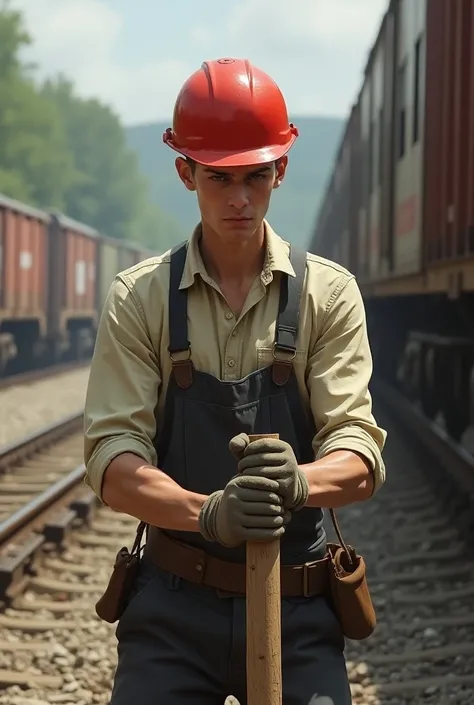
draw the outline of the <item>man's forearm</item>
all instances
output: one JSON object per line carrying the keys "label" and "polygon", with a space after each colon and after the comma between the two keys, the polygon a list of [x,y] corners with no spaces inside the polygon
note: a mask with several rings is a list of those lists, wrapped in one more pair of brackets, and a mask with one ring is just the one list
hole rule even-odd
{"label": "man's forearm", "polygon": [[336,508],[368,499],[372,494],[374,485],[372,472],[366,459],[351,451],[340,450],[332,452],[322,458],[311,463],[299,466],[306,476],[309,486],[309,496],[305,506],[312,507]]}
{"label": "man's forearm", "polygon": [[126,513],[148,524],[166,529],[199,532],[198,519],[200,510],[207,497],[185,490],[161,470],[144,463],[143,459],[130,453],[125,453],[116,457],[109,465],[104,476],[102,495],[104,502],[115,511]]}

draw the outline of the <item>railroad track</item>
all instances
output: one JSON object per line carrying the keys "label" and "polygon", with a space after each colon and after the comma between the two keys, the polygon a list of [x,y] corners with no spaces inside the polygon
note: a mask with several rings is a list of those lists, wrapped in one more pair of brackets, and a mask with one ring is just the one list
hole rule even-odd
{"label": "railroad track", "polygon": [[75,517],[75,513],[83,514],[92,500],[84,492],[77,494],[84,475],[84,469],[80,462],[82,451],[82,426],[83,412],[74,414],[19,441],[0,448],[0,596],[8,599],[20,591],[28,577],[28,572],[34,559],[44,544],[51,540],[62,541],[69,526]]}
{"label": "railroad track", "polygon": [[361,642],[348,642],[346,654],[353,686],[354,702],[361,705],[409,705],[421,703],[466,705],[474,703],[474,560],[472,551],[474,459],[456,445],[394,389],[374,380],[373,386],[375,413],[378,420],[389,432],[385,455],[387,470],[387,484],[368,504],[350,507],[339,511],[340,524],[347,541],[354,544],[367,560],[369,585],[378,616],[378,627],[371,639]]}
{"label": "railroad track", "polygon": [[[379,384],[375,386],[375,415],[389,431],[386,455],[388,477],[386,485],[370,503],[338,510],[343,536],[363,554],[368,564],[369,582],[378,615],[376,634],[364,642],[348,642],[346,654],[355,705],[402,705],[416,703],[471,705],[474,701],[474,564],[470,548],[472,541],[472,509],[466,499],[474,471],[474,459],[459,450],[398,395]],[[49,437],[38,434],[15,453],[12,447],[0,460],[0,490],[10,484],[11,493],[0,492],[0,497],[17,497],[4,512],[0,526],[0,596],[4,603],[0,612],[0,705],[51,705],[55,703],[82,705],[108,703],[115,664],[115,625],[104,624],[95,616],[94,605],[105,585],[118,548],[133,541],[137,521],[100,506],[83,482],[81,417],[69,418],[61,427],[48,429]]]}
{"label": "railroad track", "polygon": [[50,378],[62,373],[68,372],[85,367],[90,365],[90,360],[74,361],[66,363],[56,364],[19,373],[15,373],[0,377],[0,390],[16,385],[30,384],[37,381]]}
{"label": "railroad track", "polygon": [[[106,689],[112,677],[112,662],[108,671],[107,625],[97,621],[93,613],[93,596],[108,577],[117,543],[122,538],[127,544],[135,533],[136,521],[122,516],[118,521],[111,511],[100,507],[94,495],[84,484],[82,413],[74,415],[0,451],[0,495],[1,499],[0,556],[0,702],[10,705],[44,705],[54,703],[106,703]],[[78,687],[81,676],[88,689]],[[91,684],[91,668],[96,681],[99,685]],[[104,516],[109,517],[109,524],[104,524]]]}

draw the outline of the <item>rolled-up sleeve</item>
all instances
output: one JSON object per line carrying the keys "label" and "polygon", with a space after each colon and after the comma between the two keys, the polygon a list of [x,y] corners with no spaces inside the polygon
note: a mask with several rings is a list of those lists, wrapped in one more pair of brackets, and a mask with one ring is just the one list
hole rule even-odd
{"label": "rolled-up sleeve", "polygon": [[372,399],[368,388],[373,368],[372,358],[368,339],[364,303],[354,276],[343,274],[338,280],[326,306],[321,327],[309,355],[307,374],[307,381],[311,406],[317,429],[313,442],[313,448],[317,459],[337,450],[350,450],[358,453],[367,459],[373,472],[375,493],[385,482],[385,467],[382,454],[386,438],[386,431],[378,426],[372,413]]}
{"label": "rolled-up sleeve", "polygon": [[156,431],[155,411],[161,380],[158,360],[148,332],[142,308],[134,292],[130,290],[121,278],[117,277],[109,290],[99,322],[97,338],[91,365],[84,411],[84,457],[86,468],[85,481],[102,501],[103,478],[106,468],[115,457],[126,452],[135,453],[147,463],[155,465],[157,461],[153,441]]}

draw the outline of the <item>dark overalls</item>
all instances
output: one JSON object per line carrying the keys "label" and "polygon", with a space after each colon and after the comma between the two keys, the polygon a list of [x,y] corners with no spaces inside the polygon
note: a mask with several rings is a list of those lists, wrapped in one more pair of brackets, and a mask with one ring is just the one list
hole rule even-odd
{"label": "dark overalls", "polygon": [[[179,705],[190,702],[194,705],[222,705],[230,693],[244,705],[246,701],[245,597],[181,579],[158,567],[146,557],[146,549],[134,593],[117,627],[119,658],[111,705]],[[312,417],[302,403],[292,365],[278,362],[234,382],[221,381],[209,373],[194,368],[189,362],[176,365],[170,378],[163,421],[156,443],[159,467],[183,487],[200,494],[208,494],[224,486],[237,471],[236,462],[228,449],[229,440],[238,433],[279,433],[280,438],[290,443],[300,464],[314,460],[311,442],[315,431]],[[284,705],[350,705],[351,699],[343,653],[344,639],[338,622],[324,596],[282,598],[282,672]],[[294,513],[281,542],[281,564],[300,564],[325,557],[326,543],[322,509],[305,508]],[[291,259],[296,275],[295,279],[282,273],[275,351],[295,352],[299,307],[305,272],[306,254],[292,251]],[[190,349],[187,332],[187,289],[179,290],[187,249],[185,244],[172,252],[169,303],[170,355]],[[169,536],[200,548],[223,560],[245,562],[245,545],[232,549],[207,541],[197,532],[166,532]],[[150,534],[158,530],[150,526]]]}

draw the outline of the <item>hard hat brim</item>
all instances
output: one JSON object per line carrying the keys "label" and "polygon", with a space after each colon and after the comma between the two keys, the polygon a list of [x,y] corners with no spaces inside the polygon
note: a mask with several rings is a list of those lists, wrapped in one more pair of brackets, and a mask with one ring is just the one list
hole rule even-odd
{"label": "hard hat brim", "polygon": [[189,150],[184,148],[180,148],[174,145],[172,139],[165,140],[165,143],[172,149],[182,155],[189,158],[198,163],[205,166],[226,168],[225,167],[249,166],[269,163],[281,158],[289,151],[296,139],[294,133],[285,145],[275,145],[254,149],[236,152],[228,152],[201,150]]}

